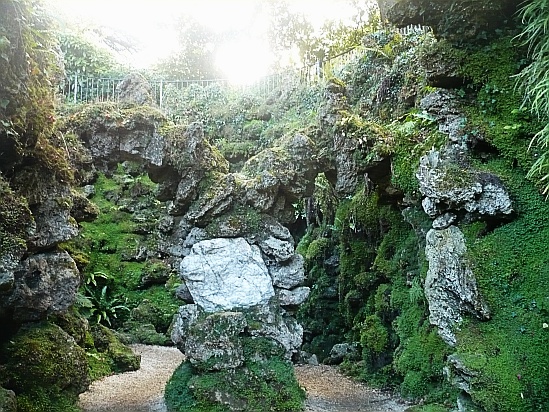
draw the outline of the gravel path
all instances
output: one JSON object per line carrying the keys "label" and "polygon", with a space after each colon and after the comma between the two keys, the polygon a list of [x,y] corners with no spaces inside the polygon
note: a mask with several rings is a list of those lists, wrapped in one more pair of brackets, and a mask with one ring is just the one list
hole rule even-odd
{"label": "gravel path", "polygon": [[296,373],[298,380],[307,393],[306,412],[403,412],[410,406],[403,403],[400,399],[378,390],[374,390],[343,375],[336,368],[324,365],[316,366],[305,365],[296,367]]}
{"label": "gravel path", "polygon": [[[164,387],[168,379],[183,360],[183,356],[178,349],[171,347],[132,345],[132,349],[141,356],[141,368],[137,371],[107,377],[93,383],[88,391],[80,395],[80,406],[83,412],[166,412],[163,396]],[[308,394],[306,412],[404,412],[408,406],[384,392],[373,390],[342,375],[333,367],[323,365],[313,366],[306,365],[296,367],[296,376]]]}
{"label": "gravel path", "polygon": [[131,345],[134,352],[141,355],[141,368],[137,371],[109,376],[93,383],[88,391],[80,395],[80,406],[84,412],[166,412],[163,398],[164,387],[176,368],[180,365],[183,359],[183,355],[177,348],[169,347],[138,345]]}

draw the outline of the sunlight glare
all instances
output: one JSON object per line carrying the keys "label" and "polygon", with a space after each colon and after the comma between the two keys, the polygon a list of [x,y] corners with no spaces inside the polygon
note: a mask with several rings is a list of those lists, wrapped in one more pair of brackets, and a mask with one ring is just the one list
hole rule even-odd
{"label": "sunlight glare", "polygon": [[238,41],[225,43],[218,52],[216,58],[216,64],[222,71],[229,82],[235,85],[243,85],[252,84],[268,74],[269,69],[272,62],[272,56],[267,45],[260,42],[245,39]]}

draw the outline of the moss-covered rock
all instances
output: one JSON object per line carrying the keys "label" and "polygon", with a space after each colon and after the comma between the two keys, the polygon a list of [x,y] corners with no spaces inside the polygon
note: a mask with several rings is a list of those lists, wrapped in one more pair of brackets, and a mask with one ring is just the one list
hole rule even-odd
{"label": "moss-covered rock", "polygon": [[94,345],[98,352],[105,353],[112,368],[112,372],[118,372],[133,371],[139,369],[140,365],[140,355],[135,355],[130,348],[121,343],[113,331],[102,325],[99,324],[92,326],[91,330],[94,342]]}
{"label": "moss-covered rock", "polygon": [[432,26],[434,30],[442,35],[456,40],[470,39],[475,37],[482,31],[494,30],[499,27],[503,21],[511,18],[516,10],[517,4],[511,0],[488,0],[481,3],[465,0],[456,1],[448,0],[441,1],[421,0],[377,0],[381,11],[382,17],[395,25],[402,27],[412,24]]}
{"label": "moss-covered rock", "polygon": [[4,412],[17,412],[17,404],[16,397],[14,392],[0,387],[0,409]]}
{"label": "moss-covered rock", "polygon": [[1,375],[3,386],[14,391],[20,401],[17,410],[26,411],[50,410],[61,412],[59,404],[70,405],[76,403],[77,395],[87,389],[89,382],[87,370],[88,364],[84,350],[76,344],[73,338],[56,325],[48,323],[26,324],[2,347],[1,362],[4,366]]}
{"label": "moss-covered rock", "polygon": [[216,372],[203,373],[197,374],[195,370],[190,363],[184,363],[175,371],[166,388],[166,401],[169,412],[235,411],[258,412],[267,410],[293,412],[303,410],[303,403],[306,395],[297,382],[291,364],[272,354],[279,352],[270,340],[250,339],[245,342],[244,350],[246,361],[244,367]]}

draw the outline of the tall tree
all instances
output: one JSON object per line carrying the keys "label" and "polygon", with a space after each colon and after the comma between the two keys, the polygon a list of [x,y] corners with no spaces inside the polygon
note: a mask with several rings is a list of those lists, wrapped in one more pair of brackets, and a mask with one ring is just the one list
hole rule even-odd
{"label": "tall tree", "polygon": [[218,35],[211,30],[194,19],[187,16],[184,16],[179,19],[178,25],[179,29],[178,37],[179,47],[176,53],[154,66],[153,71],[167,78],[174,79],[211,79],[220,77],[220,73],[215,64],[215,57],[216,45],[219,40]]}

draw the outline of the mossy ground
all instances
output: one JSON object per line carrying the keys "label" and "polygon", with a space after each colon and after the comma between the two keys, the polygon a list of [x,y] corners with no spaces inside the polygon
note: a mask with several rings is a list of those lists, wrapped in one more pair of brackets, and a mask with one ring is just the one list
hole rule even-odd
{"label": "mossy ground", "polygon": [[[128,341],[155,344],[165,344],[170,341],[166,334],[173,316],[180,304],[173,294],[178,282],[171,282],[169,287],[165,285],[171,274],[170,268],[161,261],[138,256],[140,249],[154,249],[156,242],[152,234],[162,207],[154,198],[156,186],[144,175],[132,177],[121,166],[112,177],[99,176],[95,184],[96,193],[92,200],[100,209],[99,217],[94,222],[81,222],[82,229],[80,237],[62,246],[82,262],[85,283],[82,293],[91,300],[92,307],[82,310],[89,315],[92,322],[100,321],[108,326],[121,329],[124,333]],[[147,283],[143,283],[143,279],[148,279]]]}

